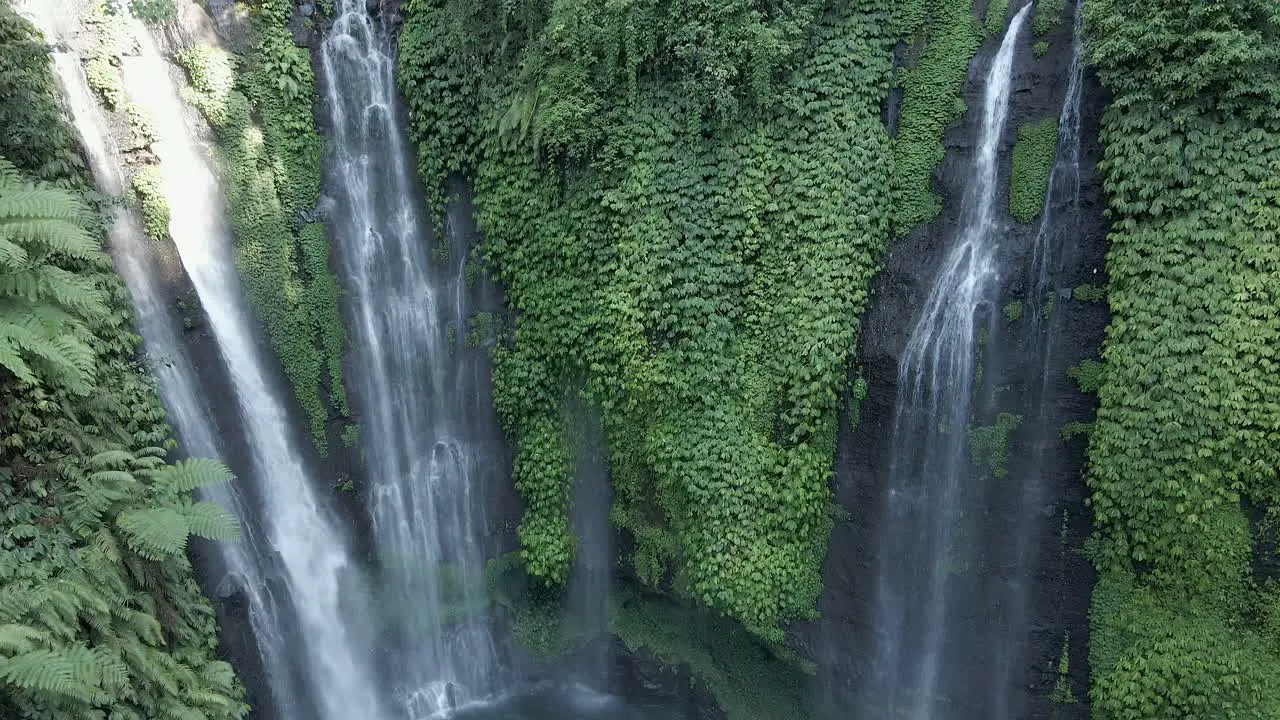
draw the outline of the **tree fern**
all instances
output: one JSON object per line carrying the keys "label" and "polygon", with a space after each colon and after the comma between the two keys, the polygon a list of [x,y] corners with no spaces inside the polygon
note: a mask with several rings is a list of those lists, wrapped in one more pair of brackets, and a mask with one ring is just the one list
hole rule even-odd
{"label": "tree fern", "polygon": [[100,261],[102,254],[95,240],[81,224],[85,208],[75,195],[68,191],[22,183],[13,165],[0,157],[0,366],[26,384],[46,382],[65,387],[74,394],[87,394],[92,386],[96,361],[86,323],[99,320],[107,314],[105,299],[92,277],[79,275],[53,263],[58,260]]}

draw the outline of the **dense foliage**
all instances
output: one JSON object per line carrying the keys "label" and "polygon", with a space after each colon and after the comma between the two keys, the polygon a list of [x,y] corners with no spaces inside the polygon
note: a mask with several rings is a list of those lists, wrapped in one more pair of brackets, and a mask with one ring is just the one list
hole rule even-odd
{"label": "dense foliage", "polygon": [[[573,554],[567,512],[570,458],[559,408],[566,387],[580,382],[603,410],[616,498],[613,519],[636,539],[632,563],[639,577],[723,611],[765,637],[780,639],[779,622],[812,613],[831,522],[829,485],[837,409],[877,253],[892,232],[892,147],[878,113],[889,86],[892,44],[923,13],[890,15],[879,2],[852,2],[835,9],[781,12],[766,3],[651,3],[655,16],[693,12],[738,19],[747,30],[697,38],[663,21],[631,23],[608,54],[635,75],[623,83],[598,80],[606,62],[551,51],[562,30],[596,48],[613,25],[590,13],[594,3],[469,3],[420,0],[409,5],[401,43],[401,72],[424,176],[436,186],[446,172],[463,169],[473,174],[486,260],[504,283],[517,318],[512,342],[496,351],[495,389],[500,415],[518,443],[515,480],[527,503],[519,534],[529,572],[555,583],[565,578]],[[562,134],[550,136],[537,118],[568,97],[561,81],[581,77],[583,95],[569,107],[589,109],[578,119],[557,115]],[[770,61],[751,72],[724,59]],[[634,41],[643,51],[614,51]],[[734,123],[722,122],[731,105]]]}
{"label": "dense foliage", "polygon": [[1097,718],[1147,720],[1178,717],[1280,718],[1280,636],[1265,621],[1269,596],[1255,587],[1250,562],[1255,548],[1241,503],[1275,508],[1280,457],[1280,383],[1276,383],[1276,355],[1280,347],[1280,6],[1270,0],[1144,2],[1097,0],[1086,4],[1092,62],[1115,98],[1103,121],[1104,174],[1112,218],[1108,298],[1114,316],[1105,345],[1098,417],[1091,434],[1089,479],[1097,529],[1092,555],[1102,575],[1093,599],[1091,651],[1093,708]]}
{"label": "dense foliage", "polygon": [[1019,127],[1012,155],[1012,169],[1010,179],[1009,209],[1012,216],[1021,223],[1031,223],[1040,213],[1045,201],[1056,152],[1058,123],[1056,118],[1046,118],[1041,120],[1029,122]]}
{"label": "dense foliage", "polygon": [[71,132],[56,101],[47,55],[33,28],[0,1],[0,35],[7,51],[0,58],[1,125],[0,160],[0,441],[0,715],[7,718],[144,720],[152,718],[230,720],[248,712],[231,668],[217,659],[213,610],[198,590],[184,552],[189,535],[234,538],[235,522],[222,508],[190,499],[194,487],[227,480],[226,470],[216,463],[195,460],[167,466],[168,428],[138,352],[126,293],[101,249],[102,215],[85,207],[84,198],[105,209],[106,200],[88,191]]}
{"label": "dense foliage", "polygon": [[324,142],[314,129],[313,108],[315,86],[308,50],[295,45],[286,27],[292,8],[290,0],[256,0],[250,4],[248,51],[242,58],[210,46],[195,46],[177,58],[189,74],[193,92],[189,97],[215,128],[226,167],[225,185],[237,264],[249,301],[263,323],[300,404],[309,419],[313,438],[322,453],[327,451],[329,437],[325,393],[332,408],[345,417],[349,412],[341,365],[345,333],[338,306],[338,284],[329,264],[328,244],[323,224],[315,214],[319,197]]}
{"label": "dense foliage", "polygon": [[945,154],[941,139],[944,128],[964,114],[966,108],[962,95],[969,64],[983,37],[983,28],[973,16],[972,3],[967,0],[924,0],[919,8],[920,16],[907,16],[910,24],[903,29],[919,35],[914,48],[920,56],[900,74],[898,82],[903,91],[893,148],[894,228],[897,234],[904,234],[921,223],[932,220],[941,210],[941,200],[933,191],[933,177]]}

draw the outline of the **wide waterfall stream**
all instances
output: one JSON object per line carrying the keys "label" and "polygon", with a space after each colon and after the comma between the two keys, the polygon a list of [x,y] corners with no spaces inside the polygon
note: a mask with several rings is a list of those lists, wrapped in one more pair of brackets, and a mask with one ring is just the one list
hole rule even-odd
{"label": "wide waterfall stream", "polygon": [[[116,268],[126,283],[134,308],[135,319],[158,383],[159,392],[179,440],[181,452],[190,457],[222,458],[222,453],[211,414],[172,317],[157,286],[153,251],[135,215],[121,207],[116,212],[109,240]],[[277,596],[268,580],[264,559],[257,553],[264,548],[255,519],[241,493],[233,486],[216,486],[201,490],[203,497],[233,510],[241,524],[242,542],[217,544],[225,578],[217,593],[244,592],[258,652],[271,682],[272,702],[281,714],[300,709],[305,699],[293,681],[283,616],[288,599]],[[124,190],[119,151],[114,148],[99,109],[90,92],[79,57],[71,53],[55,53],[54,63],[68,100],[69,108],[99,190],[110,197],[120,197]]]}
{"label": "wide waterfall stream", "polygon": [[481,611],[485,604],[483,483],[501,446],[501,437],[487,431],[469,393],[477,378],[475,366],[465,363],[461,346],[468,327],[465,238],[457,237],[450,224],[429,242],[429,227],[416,207],[416,177],[399,125],[389,41],[368,17],[364,0],[343,0],[322,50],[327,104],[333,126],[335,155],[331,175],[338,197],[333,225],[343,261],[358,360],[354,373],[364,417],[365,455],[370,471],[370,505],[382,579],[381,588],[394,649],[386,669],[403,712],[418,719],[486,698],[497,690],[496,650]]}
{"label": "wide waterfall stream", "polygon": [[289,418],[257,346],[231,257],[218,183],[187,124],[169,69],[148,33],[140,32],[141,54],[124,58],[123,73],[127,95],[149,110],[158,139],[152,146],[161,163],[164,191],[171,210],[170,233],[208,319],[231,384],[252,455],[257,491],[265,520],[265,544],[278,556],[290,595],[290,607],[295,615],[301,646],[290,648],[290,659],[304,667],[320,717],[327,720],[374,719],[381,717],[381,703],[371,672],[369,639],[360,636],[361,624],[351,618],[367,618],[358,576],[353,569],[348,543],[314,491]]}
{"label": "wide waterfall stream", "polygon": [[1002,227],[994,208],[998,192],[999,150],[1004,138],[1017,37],[1031,8],[1027,5],[1013,18],[986,75],[975,154],[956,239],[946,256],[900,361],[886,512],[879,541],[874,616],[876,636],[872,674],[862,689],[861,707],[869,716],[926,720],[979,717],[1006,720],[990,714],[999,703],[989,696],[1001,693],[980,687],[985,667],[1000,651],[989,644],[983,619],[1001,599],[977,593],[969,577],[980,559],[972,539],[985,494],[968,466],[967,447],[980,324],[990,320]]}

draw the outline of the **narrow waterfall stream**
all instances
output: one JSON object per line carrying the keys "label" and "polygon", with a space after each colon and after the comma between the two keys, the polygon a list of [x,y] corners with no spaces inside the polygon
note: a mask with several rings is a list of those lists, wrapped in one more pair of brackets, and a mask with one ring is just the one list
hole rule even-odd
{"label": "narrow waterfall stream", "polygon": [[[1060,464],[1062,448],[1053,403],[1056,384],[1062,381],[1061,370],[1055,371],[1055,349],[1062,331],[1063,312],[1029,312],[1029,351],[1023,359],[1029,380],[1025,404],[1029,427],[1030,458],[1019,478],[1017,511],[1006,565],[1016,568],[1017,576],[1010,584],[1005,619],[992,639],[997,650],[991,681],[996,703],[993,718],[1018,717],[1020,708],[1007,706],[1007,694],[997,690],[1017,681],[1015,670],[1026,661],[1021,651],[1028,628],[1028,578],[1037,570],[1037,540],[1044,529],[1053,527],[1057,512],[1047,501],[1046,475]],[[1037,308],[1070,299],[1072,289],[1060,287],[1063,271],[1075,263],[1074,245],[1080,231],[1079,216],[1081,193],[1081,106],[1083,94],[1083,4],[1074,4],[1074,33],[1065,94],[1058,121],[1058,143],[1026,279],[1030,307]]]}
{"label": "narrow waterfall stream", "polygon": [[989,714],[973,714],[952,703],[958,700],[992,711],[994,702],[975,700],[973,680],[992,656],[979,619],[1004,599],[976,595],[971,576],[980,559],[971,542],[971,527],[980,520],[982,491],[968,466],[967,447],[980,325],[992,311],[1001,225],[994,207],[998,193],[999,150],[1004,139],[1017,38],[1031,7],[1028,3],[1013,18],[986,75],[973,167],[953,248],[949,250],[900,361],[886,510],[879,539],[877,585],[873,610],[876,634],[873,673],[861,690],[863,716],[923,720],[983,718],[1005,720]]}
{"label": "narrow waterfall stream", "polygon": [[365,0],[340,0],[336,19],[323,45],[324,89],[332,122],[335,157],[331,163],[331,184],[338,198],[333,223],[344,270],[357,361],[353,364],[370,484],[370,503],[392,654],[385,667],[403,713],[422,719],[487,697],[496,691],[496,650],[482,612],[485,600],[483,539],[485,531],[480,492],[487,463],[499,453],[501,436],[487,430],[472,395],[479,360],[468,361],[463,347],[469,320],[466,238],[457,236],[451,210],[442,233],[433,234],[418,209],[417,177],[400,128],[389,39],[367,14]]}
{"label": "narrow waterfall stream", "polygon": [[218,183],[187,124],[169,69],[147,31],[137,28],[141,49],[139,57],[124,57],[123,74],[126,93],[149,112],[159,140],[152,146],[161,163],[164,192],[172,212],[169,230],[204,309],[232,385],[239,414],[250,447],[265,528],[266,544],[279,559],[298,626],[300,647],[285,645],[278,648],[305,669],[320,717],[329,720],[375,720],[384,716],[371,672],[370,640],[359,636],[360,621],[368,617],[347,542],[313,490],[278,388],[270,381],[243,302],[230,250]]}
{"label": "narrow waterfall stream", "polygon": [[[151,246],[134,214],[123,207],[116,209],[109,240],[115,266],[127,285],[134,309],[134,314],[162,399],[179,441],[180,452],[189,457],[219,458],[223,456],[211,414],[174,322],[155,279],[158,275]],[[235,486],[220,485],[200,490],[203,497],[232,510],[241,521],[242,541],[217,544],[224,579],[217,593],[242,592],[247,600],[253,633],[272,695],[271,701],[281,717],[302,717],[304,697],[293,682],[283,617],[288,599],[275,596],[260,554],[266,547],[244,499]],[[109,135],[103,116],[89,89],[80,58],[72,53],[54,53],[54,67],[63,87],[71,114],[99,191],[111,197],[123,196],[122,160]],[[58,33],[45,30],[52,39]]]}

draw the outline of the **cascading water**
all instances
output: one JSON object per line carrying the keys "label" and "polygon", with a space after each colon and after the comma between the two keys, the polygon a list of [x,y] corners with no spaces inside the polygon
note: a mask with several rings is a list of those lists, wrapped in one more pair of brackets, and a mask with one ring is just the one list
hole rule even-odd
{"label": "cascading water", "polygon": [[[1019,578],[1029,576],[1037,569],[1037,539],[1044,528],[1053,526],[1056,514],[1052,503],[1047,503],[1046,475],[1059,464],[1060,441],[1053,402],[1062,374],[1055,366],[1055,346],[1060,332],[1063,312],[1029,312],[1029,345],[1024,357],[1028,373],[1026,404],[1029,428],[1030,457],[1019,477],[1019,496],[1006,564],[1017,569]],[[1068,83],[1058,121],[1058,142],[1027,276],[1029,306],[1038,308],[1070,298],[1070,288],[1059,288],[1063,270],[1073,264],[1071,254],[1080,230],[1079,211],[1081,192],[1081,106],[1083,94],[1083,5],[1076,3],[1072,52],[1067,75]],[[997,690],[1010,687],[1021,661],[1028,621],[1028,582],[1011,582],[1005,618],[992,642],[997,651],[992,676],[996,702],[994,718],[1014,717],[1020,709],[1009,707],[1007,694]]]}
{"label": "cascading water", "polygon": [[1002,230],[995,213],[1000,150],[1006,124],[1016,41],[1031,5],[1015,14],[987,73],[972,178],[963,201],[960,228],[900,360],[889,483],[878,549],[877,588],[873,610],[876,633],[874,671],[862,687],[860,704],[869,717],[920,719],[998,717],[959,710],[953,702],[973,692],[972,675],[990,655],[984,652],[980,617],[1003,598],[979,596],[967,575],[979,559],[970,544],[974,516],[985,493],[971,481],[966,450],[975,374],[980,315],[990,313],[997,274],[996,255]]}
{"label": "cascading water", "polygon": [[[120,206],[115,210],[109,241],[116,268],[126,283],[134,309],[134,315],[162,399],[179,440],[181,450],[187,457],[222,457],[211,413],[201,398],[200,385],[156,281],[157,273],[150,245],[133,213]],[[202,497],[232,510],[241,521],[242,541],[216,544],[224,578],[219,584],[218,595],[242,592],[248,603],[248,615],[278,717],[297,716],[304,701],[295,685],[287,656],[286,633],[281,610],[286,599],[274,596],[257,552],[264,546],[242,496],[234,487],[217,486],[200,490]],[[91,94],[79,57],[71,53],[54,52],[54,65],[97,186],[104,195],[121,198],[124,190],[119,151],[115,149],[100,111]]]}
{"label": "cascading water", "polygon": [[577,411],[572,419],[575,426],[581,429],[575,454],[575,473],[570,518],[576,540],[573,571],[569,583],[568,624],[586,646],[574,667],[570,668],[572,682],[590,691],[601,693],[608,691],[609,663],[607,640],[613,573],[613,530],[609,517],[612,500],[612,490],[609,480],[604,432],[597,413],[578,408],[585,403],[577,402],[572,404]]}
{"label": "cascading water", "polygon": [[[311,487],[289,418],[260,356],[232,263],[219,186],[205,158],[197,148],[167,68],[149,33],[136,26],[141,49],[137,57],[124,57],[122,67],[125,89],[132,100],[149,111],[158,140],[152,147],[160,161],[164,195],[171,209],[170,233],[207,317],[232,386],[251,454],[264,521],[266,544],[276,556],[287,588],[301,646],[277,645],[275,652],[287,652],[308,680],[318,716],[327,720],[375,719],[383,717],[377,689],[369,671],[371,663],[367,638],[357,637],[358,620],[369,617],[345,539]],[[260,636],[259,642],[270,644],[278,640]]]}
{"label": "cascading water", "polygon": [[499,453],[486,445],[485,420],[473,397],[480,361],[464,362],[463,336],[468,332],[466,245],[449,214],[443,236],[428,239],[428,229],[416,207],[416,179],[398,120],[390,42],[367,14],[364,0],[342,0],[322,51],[327,108],[331,115],[335,153],[330,172],[339,210],[332,215],[344,265],[351,323],[357,337],[355,371],[362,410],[363,443],[369,471],[373,530],[381,565],[383,598],[395,647],[387,669],[404,710],[413,718],[427,717],[486,696],[496,690],[494,642],[485,622],[466,620],[468,612],[484,606],[483,514],[478,506],[486,462]]}

